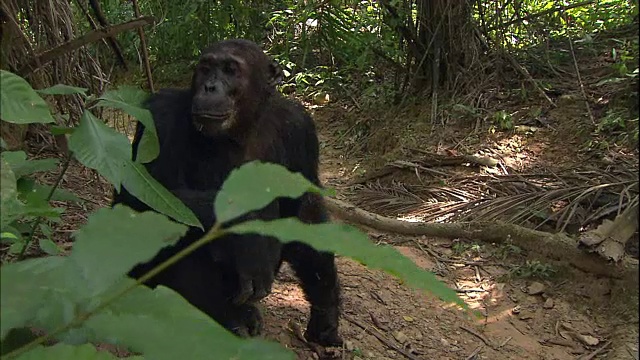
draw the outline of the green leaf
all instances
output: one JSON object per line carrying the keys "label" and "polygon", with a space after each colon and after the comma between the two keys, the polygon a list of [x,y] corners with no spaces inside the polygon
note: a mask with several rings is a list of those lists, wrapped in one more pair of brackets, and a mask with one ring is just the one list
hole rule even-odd
{"label": "green leaf", "polygon": [[285,242],[302,241],[321,251],[331,251],[358,261],[368,267],[380,269],[403,280],[410,286],[429,291],[445,302],[458,304],[464,307],[464,302],[449,288],[431,273],[420,268],[412,261],[401,254],[391,246],[377,246],[371,243],[368,236],[354,227],[346,225],[329,223],[319,224],[306,224],[293,217],[271,221],[264,221],[258,220],[245,222],[229,228],[229,232],[240,234],[254,233],[276,237]]}
{"label": "green leaf", "polygon": [[144,107],[144,101],[147,99],[148,95],[145,91],[131,86],[122,86],[115,90],[107,91],[104,95],[100,97],[96,106],[105,106],[119,109],[134,117],[145,126],[145,130],[138,146],[136,161],[143,163],[150,162],[158,156],[159,152],[159,142],[151,112]]}
{"label": "green leaf", "polygon": [[123,186],[133,195],[141,201],[157,211],[169,216],[179,222],[192,226],[202,227],[199,221],[192,211],[173,194],[149,174],[145,167],[139,163],[129,162],[126,167],[125,176],[122,182]]}
{"label": "green leaf", "polygon": [[27,160],[27,154],[23,151],[4,151],[1,155],[9,164],[14,172],[15,176],[18,178],[38,172],[50,171],[56,168],[59,161],[54,158],[31,160]]}
{"label": "green leaf", "polygon": [[22,241],[22,236],[20,232],[16,229],[10,226],[8,226],[3,229],[2,233],[0,233],[0,243],[7,244],[11,244]]}
{"label": "green leaf", "polygon": [[[35,180],[28,178],[23,178],[18,180],[18,190],[23,196],[28,193],[31,193],[40,198],[45,199],[51,192],[53,186],[36,183]],[[60,188],[56,188],[50,200],[55,201],[68,201],[82,203],[83,201],[71,192],[65,189]]]}
{"label": "green leaf", "polygon": [[24,210],[24,204],[19,201],[16,178],[10,166],[4,158],[0,158],[0,214],[1,212],[0,221],[0,228],[3,229],[23,214]]}
{"label": "green leaf", "polygon": [[223,184],[215,199],[215,211],[218,222],[224,223],[250,211],[261,209],[279,197],[297,198],[306,192],[313,192],[324,193],[324,191],[307,180],[302,174],[289,172],[283,165],[251,161],[232,171]]}
{"label": "green leaf", "polygon": [[142,353],[146,359],[171,360],[184,358],[193,359],[211,359],[213,354],[215,359],[295,359],[295,354],[276,343],[258,339],[242,339],[233,335],[203,313],[192,306],[175,291],[160,285],[154,290],[144,287],[138,287],[100,313],[88,319],[85,324],[96,336],[96,340],[105,340],[112,343],[126,346],[135,352]]}
{"label": "green leaf", "polygon": [[59,247],[50,239],[46,238],[43,238],[39,240],[39,245],[40,249],[49,255],[58,255],[61,251]]}
{"label": "green leaf", "polygon": [[[68,360],[104,360],[119,359],[119,357],[114,355],[107,351],[102,350],[98,351],[92,344],[84,344],[76,346],[62,343],[58,343],[51,346],[39,346],[21,355],[16,359],[23,360],[61,359]],[[125,358],[128,359],[143,360],[144,358],[140,356],[133,356]]]}
{"label": "green leaf", "polygon": [[25,243],[21,241],[22,242],[16,242],[12,244],[9,248],[9,253],[12,254],[18,254],[22,252],[22,249],[25,245]]}
{"label": "green leaf", "polygon": [[64,289],[66,284],[68,285],[67,279],[64,275],[64,268],[67,258],[54,256],[41,258],[30,259],[15,263],[11,263],[3,265],[0,272],[0,319],[0,337],[4,338],[8,331],[13,328],[25,326],[35,319],[38,313],[45,313],[56,305],[55,298],[56,289]]}
{"label": "green leaf", "polygon": [[119,204],[112,208],[102,208],[90,216],[87,224],[77,231],[74,235],[75,239],[73,251],[69,258],[78,266],[78,271],[86,280],[91,296],[101,293],[111,286],[137,264],[151,259],[161,248],[173,244],[186,233],[187,227],[173,222],[163,215],[153,212],[138,213],[123,205]]}
{"label": "green leaf", "polygon": [[80,94],[86,97],[87,88],[76,87],[62,84],[57,84],[48,88],[37,90],[35,91],[41,94],[48,95],[63,95]]}
{"label": "green leaf", "polygon": [[19,200],[23,201],[25,205],[23,209],[23,214],[26,216],[42,216],[52,218],[57,218],[64,212],[64,208],[56,207],[52,207],[47,200],[48,193],[31,191],[25,189],[24,184],[30,182],[25,179],[19,179],[18,184]]}
{"label": "green leaf", "polygon": [[130,152],[131,147],[128,139],[122,134],[105,125],[101,120],[97,118],[89,111],[85,110],[80,120],[80,124],[69,138],[68,143],[69,148],[83,165],[96,170],[117,188],[119,188],[123,177],[123,169],[131,157]]}
{"label": "green leaf", "polygon": [[55,126],[51,126],[50,132],[51,130],[52,135],[61,135],[72,134],[75,130],[76,129],[75,127]]}
{"label": "green leaf", "polygon": [[19,76],[4,70],[0,70],[0,118],[5,121],[18,124],[39,123],[50,123],[54,122],[47,104],[33,89],[29,83]]}

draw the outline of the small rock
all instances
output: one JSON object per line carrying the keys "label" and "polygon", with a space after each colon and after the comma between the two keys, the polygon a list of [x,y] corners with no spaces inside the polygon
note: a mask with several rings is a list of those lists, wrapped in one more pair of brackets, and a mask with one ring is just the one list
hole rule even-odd
{"label": "small rock", "polygon": [[401,344],[405,344],[409,339],[407,335],[400,331],[395,331],[392,333],[395,339]]}
{"label": "small rock", "polygon": [[521,310],[520,306],[517,306],[515,307],[511,310],[512,314],[516,315],[520,313],[521,311]]}
{"label": "small rock", "polygon": [[576,339],[586,345],[591,346],[595,346],[599,344],[599,339],[589,335],[584,335],[576,333],[574,336]]}
{"label": "small rock", "polygon": [[534,317],[529,313],[522,313],[518,318],[523,321],[532,319]]}
{"label": "small rock", "polygon": [[544,302],[543,307],[545,309],[552,309],[554,306],[554,302],[552,298],[546,298],[548,299]]}
{"label": "small rock", "polygon": [[414,337],[414,338],[416,341],[420,341],[423,340],[423,334],[421,332],[417,332]]}
{"label": "small rock", "polygon": [[530,295],[538,295],[544,292],[546,286],[539,282],[532,282],[527,289],[527,293]]}
{"label": "small rock", "polygon": [[445,347],[449,347],[450,345],[450,344],[445,338],[441,338],[440,341],[442,346]]}
{"label": "small rock", "polygon": [[349,351],[353,351],[355,348],[355,346],[353,342],[349,340],[348,340],[346,341],[345,342],[345,348]]}

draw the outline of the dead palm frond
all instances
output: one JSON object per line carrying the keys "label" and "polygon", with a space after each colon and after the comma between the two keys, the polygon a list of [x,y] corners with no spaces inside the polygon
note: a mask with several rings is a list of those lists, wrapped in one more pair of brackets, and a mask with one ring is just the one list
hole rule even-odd
{"label": "dead palm frond", "polygon": [[368,185],[359,192],[356,202],[361,206],[386,215],[418,217],[424,221],[479,221],[502,220],[517,224],[533,223],[538,227],[546,223],[554,223],[557,230],[564,231],[569,224],[585,227],[607,217],[614,216],[633,203],[638,194],[638,176],[634,169],[599,172],[594,170],[574,171],[561,174],[546,174],[490,175],[455,177],[446,180],[446,186],[439,180],[419,185],[409,185],[395,182],[390,185],[382,185],[378,182]]}

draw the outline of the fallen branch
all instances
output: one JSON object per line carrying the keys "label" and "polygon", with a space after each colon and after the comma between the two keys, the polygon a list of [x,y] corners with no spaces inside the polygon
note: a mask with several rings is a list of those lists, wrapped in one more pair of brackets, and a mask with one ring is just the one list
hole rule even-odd
{"label": "fallen branch", "polygon": [[592,248],[598,245],[596,252],[607,260],[612,260],[616,262],[622,259],[626,243],[634,234],[637,230],[638,226],[638,196],[629,207],[612,221],[605,219],[602,224],[595,229],[584,233],[580,238],[580,243]]}
{"label": "fallen branch", "polygon": [[499,244],[509,241],[533,255],[539,254],[546,260],[570,265],[585,272],[617,278],[628,276],[627,268],[608,264],[605,260],[594,254],[586,253],[578,249],[576,241],[561,233],[554,234],[530,229],[515,225],[498,221],[491,222],[431,223],[413,223],[381,216],[334,198],[325,198],[327,208],[335,215],[343,219],[383,231],[406,235],[422,235],[445,238],[464,238]]}
{"label": "fallen branch", "polygon": [[34,71],[61,56],[78,49],[88,44],[117,34],[125,31],[153,23],[154,19],[150,16],[145,16],[127,22],[100,29],[93,30],[78,38],[69,41],[52,49],[46,51],[38,55],[34,58],[28,61],[23,67],[19,69],[18,73],[25,77]]}

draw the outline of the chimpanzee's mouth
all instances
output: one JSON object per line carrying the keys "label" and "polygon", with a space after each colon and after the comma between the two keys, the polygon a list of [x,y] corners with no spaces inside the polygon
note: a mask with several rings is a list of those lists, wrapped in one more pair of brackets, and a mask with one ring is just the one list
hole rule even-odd
{"label": "chimpanzee's mouth", "polygon": [[221,130],[228,128],[232,121],[233,117],[233,111],[228,113],[196,113],[192,114],[193,123],[197,130],[204,133],[215,133]]}
{"label": "chimpanzee's mouth", "polygon": [[222,121],[226,120],[231,117],[232,113],[228,112],[229,113],[194,113],[193,116],[194,120],[198,122],[218,121]]}

